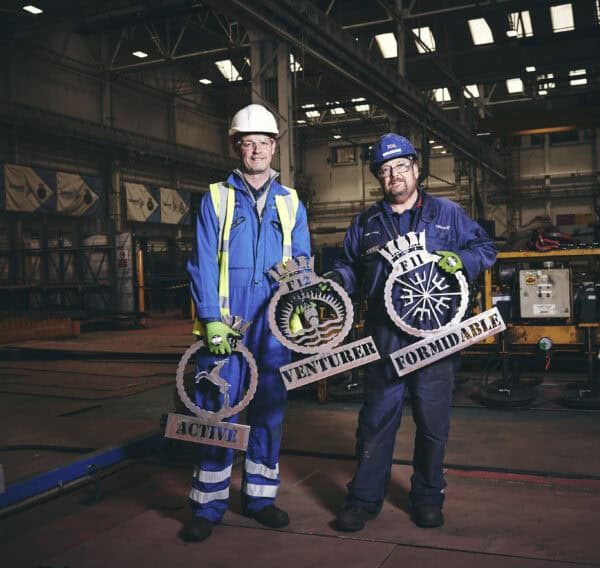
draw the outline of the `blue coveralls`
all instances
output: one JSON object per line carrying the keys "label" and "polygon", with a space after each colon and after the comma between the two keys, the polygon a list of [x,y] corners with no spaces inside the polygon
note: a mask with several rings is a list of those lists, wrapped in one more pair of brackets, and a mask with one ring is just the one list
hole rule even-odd
{"label": "blue coveralls", "polygon": [[395,439],[401,420],[405,388],[409,391],[416,431],[410,496],[411,504],[443,505],[445,483],[442,467],[449,429],[455,358],[446,357],[399,379],[387,355],[419,339],[409,336],[396,327],[387,314],[384,302],[384,286],[392,265],[376,250],[388,241],[410,231],[425,231],[427,251],[454,251],[461,257],[468,280],[473,281],[481,271],[493,265],[497,250],[483,229],[451,200],[429,196],[419,188],[419,197],[413,208],[400,214],[394,213],[387,202],[380,201],[354,218],[345,236],[343,256],[333,267],[342,275],[345,289],[352,294],[357,294],[367,299],[366,333],[373,337],[383,359],[368,366],[364,387],[364,400],[359,415],[356,450],[358,463],[354,477],[348,485],[347,506],[378,514],[386,494],[391,472]]}
{"label": "blue coveralls", "polygon": [[[278,461],[287,393],[278,369],[291,361],[291,354],[270,332],[267,319],[267,305],[277,286],[266,273],[282,260],[283,234],[275,202],[275,195],[286,195],[288,190],[276,181],[278,174],[272,170],[262,218],[258,214],[255,197],[245,182],[239,170],[234,170],[225,182],[235,188],[235,206],[229,242],[229,279],[230,313],[252,322],[243,341],[257,362],[259,377],[257,390],[247,409],[246,422],[251,428],[243,474],[242,505],[244,513],[252,514],[275,502],[279,482]],[[209,192],[202,197],[196,221],[195,247],[187,266],[198,317],[202,321],[220,320],[218,292],[218,222]],[[199,444],[199,462],[193,473],[192,487],[189,498],[193,514],[218,524],[227,508],[234,450]],[[230,384],[230,407],[242,397],[247,380],[247,366],[240,356],[235,355],[230,357],[220,373]],[[299,203],[292,235],[292,256],[310,256],[310,244],[305,207]],[[223,400],[209,381],[200,381],[196,395],[196,405],[207,410],[220,409]],[[220,358],[203,354],[197,358],[197,370],[206,370]],[[228,420],[236,423],[237,415]]]}

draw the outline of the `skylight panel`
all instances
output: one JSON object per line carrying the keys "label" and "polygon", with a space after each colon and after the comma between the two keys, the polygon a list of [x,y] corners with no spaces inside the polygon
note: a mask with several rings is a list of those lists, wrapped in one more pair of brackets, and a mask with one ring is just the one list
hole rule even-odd
{"label": "skylight panel", "polygon": [[568,3],[550,7],[553,30],[556,33],[574,30],[574,22],[572,4]]}
{"label": "skylight panel", "polygon": [[303,70],[303,68],[301,64],[297,61],[292,53],[289,54],[290,71],[293,72],[299,72]]}
{"label": "skylight panel", "polygon": [[474,84],[470,85],[466,85],[464,88],[464,93],[467,98],[479,98],[480,96],[478,85]]}
{"label": "skylight panel", "polygon": [[509,26],[507,30],[507,37],[516,37],[520,38],[533,36],[533,30],[529,11],[525,10],[526,11],[514,12],[510,13],[508,17],[508,22]]}
{"label": "skylight panel", "polygon": [[532,65],[530,65],[525,68],[526,72],[534,72],[536,71],[536,67]]}
{"label": "skylight panel", "polygon": [[310,111],[306,111],[305,114],[308,118],[316,118],[320,117],[320,112],[317,110],[308,110]]}
{"label": "skylight panel", "polygon": [[492,32],[484,17],[475,19],[468,20],[469,28],[474,45],[482,45],[495,43]]}
{"label": "skylight panel", "polygon": [[215,61],[216,66],[226,80],[232,82],[242,80],[242,77],[237,69],[230,59]]}
{"label": "skylight panel", "polygon": [[345,112],[344,108],[340,107],[335,107],[330,109],[330,113],[333,115],[340,115],[345,114]]}
{"label": "skylight panel", "polygon": [[436,51],[436,46],[435,39],[431,30],[428,26],[418,28],[413,28],[412,31],[416,37],[415,36],[415,41],[417,49],[419,53],[428,53]]}
{"label": "skylight panel", "polygon": [[382,54],[384,58],[388,59],[397,57],[397,42],[394,34],[390,32],[376,35],[375,38]]}
{"label": "skylight panel", "polygon": [[443,103],[451,101],[451,97],[448,89],[444,87],[445,88],[438,88],[434,89],[433,95],[435,100],[439,103]]}
{"label": "skylight panel", "polygon": [[358,112],[368,113],[370,109],[370,105],[368,104],[357,104],[359,105],[355,105],[354,109]]}
{"label": "skylight panel", "polygon": [[506,84],[507,90],[509,94],[522,93],[524,89],[522,80],[519,78],[512,78],[506,80]]}

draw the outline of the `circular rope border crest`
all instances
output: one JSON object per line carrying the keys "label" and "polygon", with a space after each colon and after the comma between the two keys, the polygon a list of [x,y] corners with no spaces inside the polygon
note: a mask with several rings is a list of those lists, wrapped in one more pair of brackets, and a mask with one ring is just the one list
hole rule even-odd
{"label": "circular rope border crest", "polygon": [[176,376],[176,385],[179,396],[185,407],[202,420],[208,423],[214,423],[238,413],[242,410],[250,403],[256,391],[258,379],[258,371],[256,362],[252,354],[245,346],[238,342],[232,352],[240,353],[247,363],[250,371],[250,383],[245,396],[235,406],[215,412],[202,409],[195,404],[189,397],[185,390],[183,378],[186,366],[192,355],[205,346],[204,339],[199,339],[186,350],[182,356],[177,367]]}
{"label": "circular rope border crest", "polygon": [[[411,335],[419,337],[430,337],[436,335],[445,330],[455,326],[461,322],[467,309],[469,290],[467,281],[462,271],[458,271],[453,274],[444,274],[445,278],[454,277],[459,285],[461,297],[461,301],[459,307],[451,321],[434,330],[425,330],[413,327],[404,322],[396,311],[392,301],[392,290],[397,277],[401,272],[401,266],[394,263],[392,271],[388,277],[385,285],[384,294],[385,304],[388,314],[397,327]],[[418,252],[429,260],[429,264],[438,262],[439,256],[433,255],[426,250]]]}
{"label": "circular rope border crest", "polygon": [[269,326],[274,336],[285,346],[298,353],[307,354],[313,354],[323,352],[332,349],[341,343],[350,332],[354,319],[354,311],[352,303],[347,293],[340,285],[333,281],[325,278],[316,277],[307,288],[315,286],[322,282],[328,284],[339,296],[342,300],[345,308],[347,316],[341,331],[332,339],[320,346],[304,347],[293,342],[283,335],[279,329],[276,322],[276,308],[282,296],[296,292],[298,290],[284,290],[281,286],[277,291],[272,298],[269,304],[268,311],[268,316]]}

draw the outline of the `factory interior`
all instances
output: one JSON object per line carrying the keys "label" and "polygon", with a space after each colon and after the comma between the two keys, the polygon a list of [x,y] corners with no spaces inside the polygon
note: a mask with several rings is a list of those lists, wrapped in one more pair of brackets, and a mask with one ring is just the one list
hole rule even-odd
{"label": "factory interior", "polygon": [[[600,566],[599,520],[600,492],[600,0],[569,0],[7,0],[0,5],[0,562],[1,568],[212,567],[424,567],[555,568]],[[197,339],[191,332],[195,314],[185,265],[193,250],[194,221],[202,195],[239,165],[227,132],[235,112],[252,102],[266,106],[277,118],[280,134],[273,163],[282,184],[295,188],[307,212],[315,273],[321,275],[332,269],[352,219],[383,196],[369,165],[372,148],[381,135],[392,131],[408,138],[417,150],[421,185],[429,195],[451,199],[485,229],[499,251],[494,265],[469,284],[465,319],[496,309],[506,328],[462,348],[456,356],[451,428],[445,456],[445,525],[425,529],[412,524],[409,503],[415,429],[409,395],[396,441],[389,489],[380,514],[360,532],[339,532],[334,523],[356,465],[355,432],[369,366],[359,366],[289,389],[283,432],[277,504],[291,515],[289,527],[270,529],[241,514],[243,449],[235,450],[229,510],[208,541],[187,543],[179,536],[190,515],[188,499],[198,445],[164,435],[169,415],[186,411],[177,387],[193,375],[193,359],[180,363]],[[364,303],[355,297],[348,341],[364,337]]]}

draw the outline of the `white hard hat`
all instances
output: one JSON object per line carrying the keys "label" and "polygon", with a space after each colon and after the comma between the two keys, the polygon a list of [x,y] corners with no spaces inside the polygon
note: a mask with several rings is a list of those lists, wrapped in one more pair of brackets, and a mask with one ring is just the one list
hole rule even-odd
{"label": "white hard hat", "polygon": [[229,131],[229,135],[233,136],[237,134],[263,133],[270,134],[274,136],[278,136],[279,132],[276,120],[273,114],[263,106],[258,104],[250,104],[237,112],[233,117]]}

